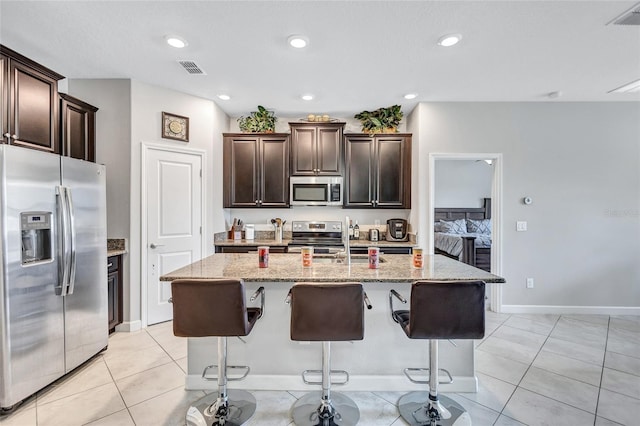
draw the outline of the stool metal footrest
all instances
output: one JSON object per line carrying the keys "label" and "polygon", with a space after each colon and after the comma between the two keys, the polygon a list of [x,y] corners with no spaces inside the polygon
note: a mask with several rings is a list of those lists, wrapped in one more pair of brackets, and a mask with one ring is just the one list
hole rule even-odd
{"label": "stool metal footrest", "polygon": [[[323,370],[304,370],[302,373],[302,379],[305,384],[316,385],[322,385],[322,380],[316,381],[308,380],[307,375],[313,374],[322,376]],[[330,370],[330,374],[339,374],[344,375],[344,380],[340,381],[331,381],[331,385],[343,385],[349,382],[349,373],[344,370]]]}
{"label": "stool metal footrest", "polygon": [[240,390],[229,390],[226,398],[222,398],[219,394],[215,393],[207,395],[194,403],[190,406],[187,412],[186,421],[187,426],[239,426],[245,423],[252,417],[255,412],[256,406],[256,399],[248,392]]}
{"label": "stool metal footrest", "polygon": [[342,393],[332,392],[329,400],[323,399],[322,392],[311,392],[300,398],[293,406],[291,411],[291,415],[296,426],[353,426],[357,424],[360,417],[359,409],[353,400]]}
{"label": "stool metal footrest", "polygon": [[[236,381],[244,379],[248,375],[250,371],[250,366],[227,366],[227,370],[244,370],[244,374],[239,377],[226,377],[226,381]],[[209,369],[217,369],[219,365],[210,365],[204,368],[202,375],[202,378],[209,381],[217,381],[220,379],[216,376],[212,377],[211,376],[207,377],[206,375]]]}
{"label": "stool metal footrest", "polygon": [[[404,373],[409,380],[414,383],[421,384],[428,384],[431,382],[428,380],[421,380],[415,379],[409,374],[412,372],[425,372],[428,376],[430,369],[428,368],[405,368]],[[444,372],[448,377],[448,379],[444,381],[438,381],[439,384],[448,384],[453,383],[453,379],[450,373],[445,369],[438,369],[439,372]]]}
{"label": "stool metal footrest", "polygon": [[401,397],[398,403],[398,409],[402,418],[411,426],[471,426],[471,419],[469,413],[459,404],[446,396],[438,395],[433,401],[428,392],[411,392]]}

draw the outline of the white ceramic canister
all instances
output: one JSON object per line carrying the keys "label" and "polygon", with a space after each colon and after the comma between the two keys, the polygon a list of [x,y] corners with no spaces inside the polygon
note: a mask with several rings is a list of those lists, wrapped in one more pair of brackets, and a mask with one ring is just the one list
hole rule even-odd
{"label": "white ceramic canister", "polygon": [[255,225],[253,224],[246,224],[245,227],[245,239],[248,240],[254,240],[255,236]]}

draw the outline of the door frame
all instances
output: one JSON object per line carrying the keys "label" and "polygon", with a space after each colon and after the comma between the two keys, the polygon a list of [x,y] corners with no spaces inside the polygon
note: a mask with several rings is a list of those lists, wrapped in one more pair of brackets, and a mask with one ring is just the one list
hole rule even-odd
{"label": "door frame", "polygon": [[[493,173],[491,197],[492,238],[491,257],[491,273],[502,276],[502,240],[503,236],[502,229],[502,208],[503,186],[503,155],[500,153],[429,153],[429,215],[430,219],[427,224],[428,234],[428,246],[430,255],[434,253],[434,227],[433,214],[435,206],[435,161],[440,160],[493,160]],[[490,309],[494,312],[502,312],[502,285],[497,284],[492,286],[490,301]]]}
{"label": "door frame", "polygon": [[183,148],[155,143],[141,142],[141,216],[140,220],[141,234],[140,252],[141,266],[141,296],[140,303],[142,328],[146,328],[148,324],[147,293],[148,278],[147,269],[147,250],[148,246],[147,233],[147,217],[148,213],[147,204],[148,199],[147,184],[147,172],[146,161],[148,157],[148,153],[153,150],[184,154],[197,156],[200,158],[202,175],[201,178],[201,225],[202,229],[201,238],[201,254],[204,256],[206,248],[206,201],[205,197],[206,191],[206,151],[198,149]]}

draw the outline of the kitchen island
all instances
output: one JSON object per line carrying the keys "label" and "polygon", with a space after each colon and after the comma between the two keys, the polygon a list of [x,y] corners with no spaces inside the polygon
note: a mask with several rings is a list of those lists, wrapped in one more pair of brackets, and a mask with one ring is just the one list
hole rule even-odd
{"label": "kitchen island", "polygon": [[[371,391],[404,391],[424,389],[424,385],[413,384],[403,374],[404,367],[428,367],[428,340],[409,340],[398,325],[391,320],[388,295],[390,289],[395,289],[408,299],[412,282],[423,279],[444,280],[483,280],[488,283],[505,283],[503,278],[440,255],[425,256],[425,267],[419,270],[411,268],[411,255],[382,255],[379,269],[369,269],[364,256],[352,256],[352,265],[340,263],[333,257],[315,257],[312,268],[302,268],[300,254],[270,254],[269,268],[259,268],[257,253],[235,254],[216,254],[162,276],[161,281],[180,279],[240,278],[244,280],[248,296],[261,285],[265,287],[266,297],[265,313],[248,336],[238,339],[230,338],[228,343],[229,365],[250,365],[251,373],[242,382],[230,382],[230,387],[272,390],[309,390],[310,386],[304,384],[300,376],[303,370],[321,368],[321,346],[319,342],[292,342],[289,337],[290,311],[284,301],[289,290],[295,282],[361,281],[374,308],[365,312],[365,340],[352,342],[335,342],[332,346],[332,368],[348,370],[351,376],[349,383],[339,389]],[[459,340],[456,347],[445,342],[440,345],[440,365],[452,374],[454,382],[440,387],[445,392],[477,392],[477,382],[474,370],[474,341]],[[186,389],[216,389],[217,382],[202,380],[201,375],[204,367],[216,363],[217,353],[217,338],[188,338],[188,371],[186,382]],[[394,300],[396,309],[402,305]]]}

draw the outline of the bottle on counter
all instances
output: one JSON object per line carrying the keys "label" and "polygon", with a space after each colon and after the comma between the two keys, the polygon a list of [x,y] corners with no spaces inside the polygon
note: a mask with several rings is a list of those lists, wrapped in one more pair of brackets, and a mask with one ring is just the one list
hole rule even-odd
{"label": "bottle on counter", "polygon": [[357,219],[354,227],[353,230],[353,238],[354,240],[358,240],[360,236],[360,229],[358,224],[358,220]]}
{"label": "bottle on counter", "polygon": [[354,238],[354,228],[352,224],[352,222],[350,219],[349,223],[348,234],[349,240],[353,240]]}

